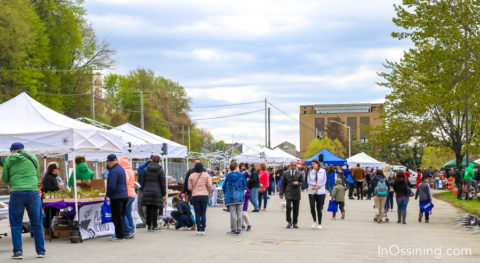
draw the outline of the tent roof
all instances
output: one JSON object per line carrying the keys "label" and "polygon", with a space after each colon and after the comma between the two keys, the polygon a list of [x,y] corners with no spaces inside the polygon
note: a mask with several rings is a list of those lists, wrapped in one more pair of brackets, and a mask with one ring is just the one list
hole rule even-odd
{"label": "tent roof", "polygon": [[[187,147],[149,132],[135,126],[129,123],[125,123],[125,124],[115,127],[114,131],[115,130],[119,130],[118,131],[127,133],[135,137],[140,138],[153,144],[157,145],[161,145],[165,142],[167,144],[168,154],[164,157],[171,158],[183,158],[187,157],[188,152]],[[161,154],[161,149],[157,149],[157,154]],[[151,155],[149,153],[148,157]]]}
{"label": "tent roof", "polygon": [[353,166],[359,164],[364,167],[376,167],[381,168],[385,167],[386,163],[384,162],[380,162],[364,153],[365,152],[361,152],[347,159],[347,161],[348,165]]}
{"label": "tent roof", "polygon": [[315,159],[319,159],[320,154],[323,154],[323,159],[324,164],[329,165],[344,165],[348,162],[346,160],[339,157],[335,155],[326,149],[323,149],[323,150],[305,161],[305,164],[310,165],[311,165],[311,161]]}
{"label": "tent roof", "polygon": [[11,143],[19,141],[23,143],[29,152],[48,155],[69,153],[73,151],[78,152],[93,152],[116,153],[121,152],[121,146],[122,142],[121,137],[113,133],[73,119],[57,112],[43,105],[23,92],[14,98],[0,105],[0,115],[2,122],[0,126],[0,154],[8,154]]}
{"label": "tent roof", "polygon": [[[446,169],[455,168],[457,167],[456,163],[456,159],[453,159],[444,164],[441,169]],[[472,161],[469,161],[474,163],[476,168],[480,168],[480,162],[470,160]],[[466,168],[466,158],[464,158],[462,162],[462,169],[465,168]]]}
{"label": "tent roof", "polygon": [[274,149],[273,151],[278,153],[280,157],[281,156],[284,156],[286,158],[287,162],[293,161],[297,161],[300,160],[300,159],[284,151],[279,148]]}
{"label": "tent roof", "polygon": [[265,148],[248,147],[249,149],[242,154],[235,156],[234,158],[237,162],[256,163],[266,162],[267,163],[282,163],[299,160],[297,158],[292,156],[280,150],[272,150],[268,148],[264,147]]}

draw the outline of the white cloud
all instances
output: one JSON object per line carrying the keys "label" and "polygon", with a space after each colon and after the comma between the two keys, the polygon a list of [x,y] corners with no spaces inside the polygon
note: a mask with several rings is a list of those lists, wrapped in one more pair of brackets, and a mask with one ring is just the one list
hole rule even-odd
{"label": "white cloud", "polygon": [[176,50],[168,51],[163,52],[168,56],[175,58],[190,59],[198,60],[207,62],[210,61],[222,63],[229,62],[234,62],[249,63],[254,60],[254,56],[250,54],[242,52],[228,51],[221,50],[217,49],[210,49],[206,48],[204,49],[194,49],[186,51],[180,51]]}

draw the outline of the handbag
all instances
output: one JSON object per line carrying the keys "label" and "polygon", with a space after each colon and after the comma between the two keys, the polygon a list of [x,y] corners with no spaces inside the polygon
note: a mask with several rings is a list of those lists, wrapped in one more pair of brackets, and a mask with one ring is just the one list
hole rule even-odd
{"label": "handbag", "polygon": [[338,205],[337,201],[333,200],[330,200],[329,203],[327,211],[330,212],[337,212],[338,210]]}
{"label": "handbag", "polygon": [[258,192],[262,194],[266,192],[266,190],[263,186],[263,184],[260,184],[260,188],[259,188]]}
{"label": "handbag", "polygon": [[412,197],[413,195],[414,197],[414,194],[409,185],[408,186],[408,181],[407,183],[406,178],[405,180],[406,185],[408,196]]}
{"label": "handbag", "polygon": [[101,223],[104,224],[108,223],[113,222],[112,217],[111,207],[107,200],[107,197],[105,197],[104,203],[101,207]]}

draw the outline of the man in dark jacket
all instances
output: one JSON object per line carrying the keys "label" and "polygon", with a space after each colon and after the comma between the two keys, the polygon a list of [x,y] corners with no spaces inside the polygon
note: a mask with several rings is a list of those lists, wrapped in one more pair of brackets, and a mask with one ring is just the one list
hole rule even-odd
{"label": "man in dark jacket", "polygon": [[[297,165],[295,161],[290,162],[290,169],[284,172],[280,189],[279,195],[282,200],[285,195],[286,201],[286,219],[288,223],[286,228],[291,228],[293,222],[293,228],[298,228],[297,224],[298,222],[299,205],[301,198],[301,186],[303,181],[303,177],[301,173],[296,169]],[[293,221],[292,218],[292,205],[293,207]]]}
{"label": "man in dark jacket", "polygon": [[457,199],[460,200],[461,200],[462,192],[463,189],[462,186],[464,179],[463,175],[462,174],[458,169],[454,169],[455,183],[457,187],[458,191],[457,192]]}
{"label": "man in dark jacket", "polygon": [[[112,216],[112,220],[115,227],[115,235],[109,240],[114,241],[120,241],[125,239],[124,231],[123,230],[125,226],[126,207],[128,199],[128,196],[125,171],[118,163],[116,155],[110,154],[107,158],[107,164],[109,171],[109,175],[107,181],[107,191],[106,196],[110,199]],[[128,239],[132,237],[127,236]]]}
{"label": "man in dark jacket", "polygon": [[190,206],[179,198],[178,197],[174,197],[172,203],[172,204],[176,209],[176,211],[172,211],[171,214],[174,219],[176,220],[175,229],[178,229],[182,227],[191,227],[193,226],[193,222],[191,216]]}

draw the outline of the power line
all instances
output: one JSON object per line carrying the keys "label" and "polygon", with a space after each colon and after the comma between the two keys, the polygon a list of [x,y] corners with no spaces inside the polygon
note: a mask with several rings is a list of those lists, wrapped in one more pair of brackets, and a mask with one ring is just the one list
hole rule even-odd
{"label": "power line", "polygon": [[297,119],[291,116],[287,113],[282,110],[278,107],[274,105],[270,102],[267,101],[267,103],[277,110],[291,119],[298,123],[298,122],[305,125],[306,126],[310,127],[311,129],[315,130],[316,128],[308,123],[305,122],[299,119]]}
{"label": "power line", "polygon": [[264,103],[264,101],[256,101],[252,102],[246,102],[242,103],[230,104],[217,105],[207,106],[191,107],[193,109],[213,108],[224,107],[236,106],[243,105],[255,104],[260,103]]}
{"label": "power line", "polygon": [[261,110],[258,110],[247,112],[231,115],[215,117],[207,118],[197,119],[193,119],[190,121],[195,121],[208,120],[215,119],[226,118],[238,116],[250,114],[258,112],[264,111],[264,109],[259,109]]}
{"label": "power line", "polygon": [[45,96],[84,96],[89,95],[90,97],[91,93],[74,94],[63,94],[47,93],[36,93],[36,95]]}

